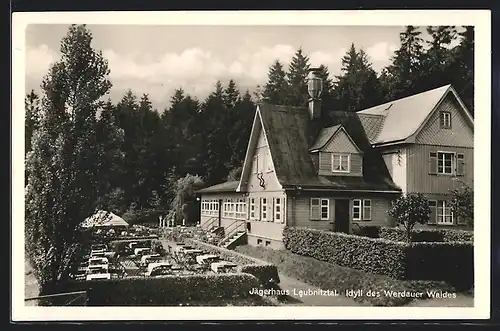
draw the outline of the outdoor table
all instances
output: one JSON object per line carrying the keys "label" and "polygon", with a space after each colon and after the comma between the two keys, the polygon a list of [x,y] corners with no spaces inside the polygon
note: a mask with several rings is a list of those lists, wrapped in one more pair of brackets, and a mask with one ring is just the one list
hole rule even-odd
{"label": "outdoor table", "polygon": [[203,251],[198,249],[187,249],[189,250],[184,250],[183,253],[187,255],[202,255],[203,253]]}
{"label": "outdoor table", "polygon": [[237,265],[233,263],[226,261],[218,261],[220,262],[215,262],[211,263],[211,268],[215,273],[219,273],[220,270],[228,269],[236,267]]}
{"label": "outdoor table", "polygon": [[93,274],[87,275],[86,279],[89,280],[106,279],[110,279],[111,277],[112,276],[108,273],[104,273],[100,274]]}
{"label": "outdoor table", "polygon": [[139,255],[143,255],[141,254],[149,251],[150,251],[150,248],[135,248],[134,251],[134,255],[138,256]]}
{"label": "outdoor table", "polygon": [[200,255],[196,256],[196,262],[199,264],[205,264],[206,262],[206,260],[219,259],[219,257],[218,255],[208,254],[206,255]]}
{"label": "outdoor table", "polygon": [[158,268],[168,268],[172,269],[172,265],[170,263],[166,262],[155,262],[153,263],[149,263],[147,269],[146,276],[147,276],[151,275],[154,270]]}
{"label": "outdoor table", "polygon": [[149,261],[158,260],[160,259],[160,255],[158,254],[147,254],[149,255],[145,255],[141,256],[141,263],[144,264],[148,264]]}

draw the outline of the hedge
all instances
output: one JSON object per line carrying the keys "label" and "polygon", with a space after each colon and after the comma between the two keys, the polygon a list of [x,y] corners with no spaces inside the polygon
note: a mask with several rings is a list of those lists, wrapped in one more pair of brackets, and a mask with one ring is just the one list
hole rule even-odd
{"label": "hedge", "polygon": [[[469,242],[474,242],[474,237],[473,232],[459,229],[412,229],[412,242],[454,242],[458,241]],[[379,232],[379,237],[383,239],[398,241],[406,241],[406,234],[404,229],[395,227],[396,228],[382,227]]]}
{"label": "hedge", "polygon": [[[149,306],[172,305],[194,301],[204,302],[220,298],[234,298],[251,297],[251,290],[259,287],[259,282],[254,276],[243,273],[228,274],[197,275],[187,276],[165,276],[152,278],[138,277],[133,277],[122,279],[83,281],[74,281],[63,284],[59,284],[57,289],[53,289],[55,293],[75,291],[87,291],[87,306],[131,306],[144,305]],[[64,305],[64,301],[58,303],[57,298],[52,300],[51,305],[55,306]]]}
{"label": "hedge", "polygon": [[322,261],[333,263],[339,265],[374,273],[387,275],[396,278],[403,278],[405,274],[404,256],[405,244],[386,240],[363,237],[341,233],[301,228],[286,227],[283,232],[283,241],[286,248],[296,254],[312,257]]}
{"label": "hedge", "polygon": [[277,268],[276,266],[231,250],[216,246],[193,239],[186,239],[185,242],[200,249],[205,250],[218,255],[225,259],[242,266],[238,268],[240,272],[248,273],[254,276],[259,280],[261,284],[269,284],[270,282],[279,283],[280,281]]}
{"label": "hedge", "polygon": [[473,245],[469,242],[456,242],[410,243],[400,242],[383,239],[377,239],[347,234],[302,228],[286,227],[283,232],[283,241],[286,249],[293,253],[342,266],[388,276],[399,279],[412,279],[446,281],[458,287],[473,286]]}

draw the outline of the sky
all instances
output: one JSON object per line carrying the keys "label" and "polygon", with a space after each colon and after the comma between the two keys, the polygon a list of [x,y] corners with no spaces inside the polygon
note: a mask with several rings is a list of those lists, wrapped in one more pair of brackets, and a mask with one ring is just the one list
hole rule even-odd
{"label": "sky", "polygon": [[[102,51],[111,68],[110,79],[113,85],[109,96],[113,102],[118,102],[129,88],[138,96],[148,92],[155,108],[161,110],[167,107],[175,89],[181,87],[188,93],[202,99],[212,92],[217,80],[221,80],[224,86],[232,77],[242,93],[246,90],[254,91],[256,86],[265,84],[269,67],[276,60],[282,61],[286,68],[297,49],[301,48],[309,58],[312,66],[327,65],[332,76],[340,73],[341,59],[352,43],[366,51],[374,69],[378,72],[389,63],[394,50],[400,46],[399,33],[405,29],[401,26],[196,26],[166,25],[162,26],[147,25],[87,25],[93,35],[92,47]],[[60,42],[68,30],[68,25],[56,24],[32,24],[26,28],[26,90],[40,91],[39,86],[50,65],[60,58]]]}

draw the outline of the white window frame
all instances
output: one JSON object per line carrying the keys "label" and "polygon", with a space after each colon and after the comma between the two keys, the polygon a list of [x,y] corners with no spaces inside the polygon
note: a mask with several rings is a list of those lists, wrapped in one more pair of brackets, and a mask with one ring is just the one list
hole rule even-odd
{"label": "white window frame", "polygon": [[[352,219],[358,221],[362,220],[362,200],[360,199],[355,199],[353,200],[352,215]],[[357,217],[355,216],[356,212],[356,210],[359,216]]]}
{"label": "white window frame", "polygon": [[268,198],[261,198],[261,220],[264,221],[268,221],[268,207],[267,209],[268,202]]}
{"label": "white window frame", "polygon": [[[332,172],[337,173],[349,173],[350,171],[350,154],[340,153],[332,153],[331,156],[331,161],[332,165],[331,168]],[[342,164],[342,160],[345,158],[347,158],[347,170],[340,170],[336,169],[335,164],[335,157],[338,157],[339,161],[339,165],[341,168]]]}
{"label": "white window frame", "polygon": [[236,203],[236,212],[235,217],[239,219],[246,219],[246,203],[245,199],[238,199],[238,201]]}
{"label": "white window frame", "polygon": [[256,219],[256,215],[255,210],[256,212],[255,205],[255,198],[250,198],[250,217],[249,215],[250,220],[254,220]]}
{"label": "white window frame", "polygon": [[440,119],[439,117],[440,128],[445,129],[450,129],[451,127],[451,112],[443,111],[441,112],[440,113]]}
{"label": "white window frame", "polygon": [[[329,199],[319,198],[310,198],[310,220],[317,220],[315,221],[322,220],[329,220],[330,218],[330,208]],[[323,208],[326,207],[328,216],[326,218],[322,217],[323,215]],[[318,217],[314,216],[313,211],[314,207],[318,209]],[[317,205],[313,205],[313,201],[317,202]],[[326,202],[325,206],[322,202]]]}
{"label": "white window frame", "polygon": [[[454,225],[454,216],[451,207],[450,201],[444,200],[439,200],[437,201],[436,210],[436,219],[437,217],[436,223],[439,225]],[[447,222],[445,221],[447,216],[450,217],[451,222]],[[440,213],[440,208],[442,212]],[[449,213],[446,212],[449,211]]]}
{"label": "white window frame", "polygon": [[[372,200],[370,199],[363,199],[362,214],[362,219],[366,221],[370,221],[372,218]],[[366,209],[369,209],[369,216],[366,215]],[[367,203],[369,203],[369,206],[366,206]]]}
{"label": "white window frame", "polygon": [[284,198],[280,197],[276,197],[275,199],[274,197],[274,218],[273,216],[274,221],[279,223],[283,223],[283,202]]}
{"label": "white window frame", "polygon": [[[456,152],[442,151],[437,151],[436,155],[437,157],[437,166],[436,173],[439,175],[443,175],[454,176],[456,172],[456,165],[457,159]],[[451,155],[452,159],[451,160],[451,173],[445,172],[446,167],[445,166],[445,156],[447,155]],[[442,162],[442,169],[440,172],[440,162]]]}
{"label": "white window frame", "polygon": [[[329,199],[320,199],[320,220],[329,220],[330,212],[330,203]],[[326,208],[326,217],[323,217],[323,208]],[[322,204],[325,203],[327,204]]]}

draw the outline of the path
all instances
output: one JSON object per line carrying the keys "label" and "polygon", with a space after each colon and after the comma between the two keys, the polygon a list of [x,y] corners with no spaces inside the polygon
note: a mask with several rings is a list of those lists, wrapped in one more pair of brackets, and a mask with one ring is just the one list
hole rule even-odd
{"label": "path", "polygon": [[346,297],[342,294],[337,295],[339,296],[317,294],[300,296],[300,294],[309,291],[319,293],[321,289],[305,283],[298,280],[279,273],[280,281],[280,288],[288,291],[293,299],[289,301],[286,305],[322,306],[369,306],[369,304],[363,304]]}

